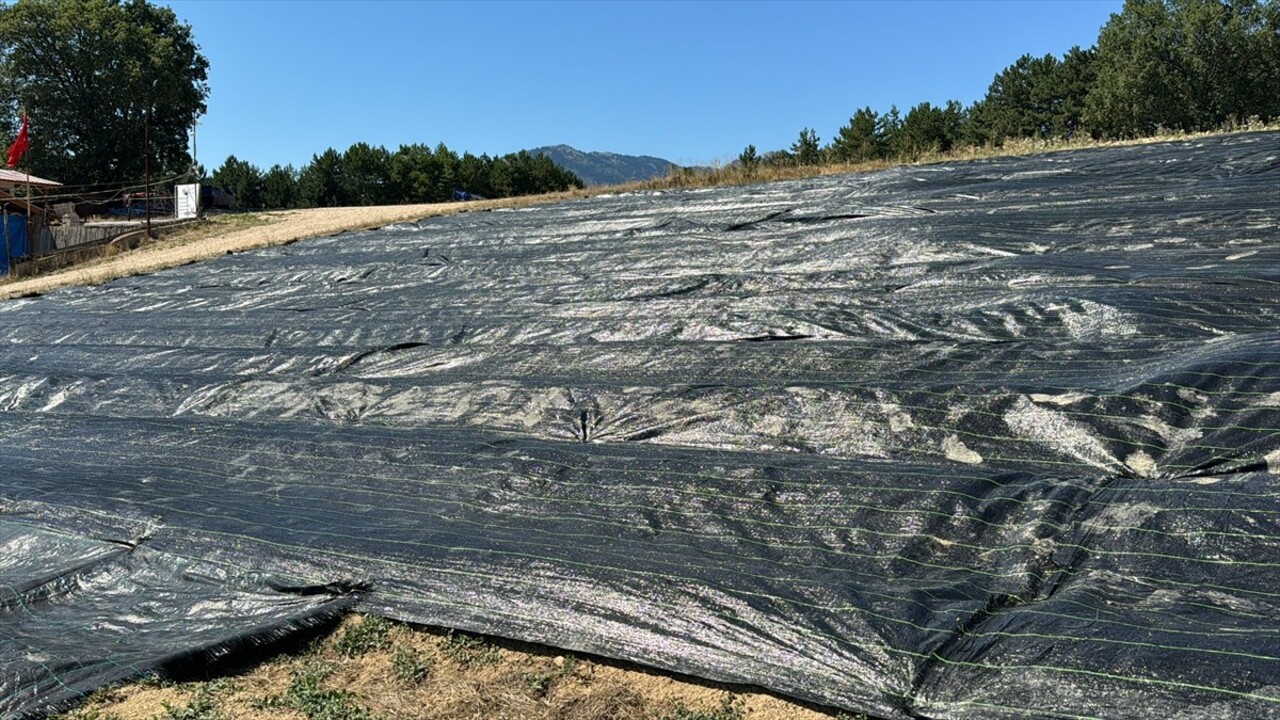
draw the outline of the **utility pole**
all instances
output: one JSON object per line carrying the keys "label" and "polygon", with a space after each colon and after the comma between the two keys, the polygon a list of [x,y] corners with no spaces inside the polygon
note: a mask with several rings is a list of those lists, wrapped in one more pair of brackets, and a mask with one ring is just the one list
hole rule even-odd
{"label": "utility pole", "polygon": [[196,185],[195,200],[195,210],[197,218],[204,218],[204,210],[202,206],[202,190],[201,185],[203,180],[198,160],[197,141],[198,120],[194,120],[191,130],[192,162],[190,173],[191,173],[191,181]]}
{"label": "utility pole", "polygon": [[150,111],[149,105],[144,114],[144,167],[145,183],[144,198],[146,230],[146,234],[148,238],[152,238],[150,203],[149,140],[149,121]]}

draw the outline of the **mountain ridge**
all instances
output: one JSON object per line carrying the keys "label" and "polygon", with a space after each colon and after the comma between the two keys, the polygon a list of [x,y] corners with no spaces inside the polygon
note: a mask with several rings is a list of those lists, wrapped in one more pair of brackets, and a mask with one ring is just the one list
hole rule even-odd
{"label": "mountain ridge", "polygon": [[587,185],[610,185],[651,179],[667,175],[673,163],[666,159],[650,156],[637,156],[601,151],[582,151],[565,144],[539,147],[528,151],[534,155],[545,155],[558,165],[573,172]]}

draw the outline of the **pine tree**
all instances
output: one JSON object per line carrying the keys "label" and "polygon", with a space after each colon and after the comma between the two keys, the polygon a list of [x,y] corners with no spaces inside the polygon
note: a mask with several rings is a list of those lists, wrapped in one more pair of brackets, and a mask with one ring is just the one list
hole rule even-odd
{"label": "pine tree", "polygon": [[280,209],[296,207],[298,201],[298,180],[296,170],[290,165],[282,167],[278,164],[271,167],[262,177],[261,188],[261,206],[266,209]]}
{"label": "pine tree", "polygon": [[303,168],[299,177],[299,188],[302,204],[307,207],[336,207],[351,204],[346,192],[345,174],[342,155],[332,148],[328,148],[323,154],[313,156],[312,162]]}
{"label": "pine tree", "polygon": [[952,100],[944,107],[936,107],[927,102],[923,102],[911,109],[902,123],[899,133],[899,150],[904,157],[914,159],[931,152],[947,152],[957,143],[964,133],[965,114],[960,102]]}
{"label": "pine tree", "polygon": [[882,146],[888,155],[898,157],[902,156],[902,119],[896,104],[890,106],[890,110],[881,116],[878,123],[877,134],[881,140]]}
{"label": "pine tree", "polygon": [[1096,70],[1095,66],[1096,52],[1093,48],[1082,50],[1078,45],[1066,52],[1056,69],[1055,88],[1059,99],[1052,122],[1052,135],[1069,139],[1075,136],[1085,128],[1084,118],[1087,96],[1096,79]]}
{"label": "pine tree", "polygon": [[738,159],[739,164],[745,174],[749,177],[754,175],[760,162],[756,147],[750,143],[739,156]]}
{"label": "pine tree", "polygon": [[211,183],[228,191],[235,195],[237,206],[241,208],[256,209],[263,207],[262,196],[262,174],[259,168],[245,161],[237,159],[234,155],[230,155],[211,177]]}
{"label": "pine tree", "polygon": [[381,205],[394,202],[390,192],[392,186],[391,177],[390,154],[383,146],[375,147],[363,142],[358,142],[349,147],[342,157],[345,171],[346,195],[359,205]]}
{"label": "pine tree", "polygon": [[791,151],[800,166],[813,166],[821,163],[821,147],[819,137],[811,127],[801,130],[798,140],[791,146]]}
{"label": "pine tree", "polygon": [[882,157],[885,150],[877,113],[868,106],[856,111],[847,125],[840,128],[830,147],[831,156],[834,161],[845,163],[862,162]]}
{"label": "pine tree", "polygon": [[980,119],[990,136],[997,139],[1009,137],[1019,138],[1048,137],[1053,133],[1063,99],[1059,85],[1060,63],[1054,55],[1047,55],[1038,58],[1024,54],[1016,62],[997,74],[984,99]]}
{"label": "pine tree", "polygon": [[490,162],[488,156],[478,157],[465,152],[459,163],[458,172],[458,182],[462,189],[473,194],[487,198],[493,196],[488,180],[489,171],[488,166]]}

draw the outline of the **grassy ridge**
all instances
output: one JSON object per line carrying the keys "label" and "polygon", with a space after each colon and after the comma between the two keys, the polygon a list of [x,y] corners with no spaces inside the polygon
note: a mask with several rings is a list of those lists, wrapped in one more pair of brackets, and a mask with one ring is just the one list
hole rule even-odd
{"label": "grassy ridge", "polygon": [[1280,131],[1280,122],[1265,123],[1254,122],[1239,127],[1229,126],[1215,131],[1191,133],[1176,131],[1164,131],[1156,135],[1137,139],[1108,141],[1085,138],[1072,140],[1056,139],[1008,139],[998,146],[963,146],[944,152],[929,152],[912,159],[882,159],[849,164],[793,165],[776,165],[760,164],[750,170],[736,163],[702,169],[673,167],[667,176],[608,188],[592,188],[597,192],[631,190],[677,189],[740,185],[796,179],[827,175],[869,172],[907,165],[963,161],[990,158],[1023,156],[1082,149],[1131,146],[1187,140],[1241,132]]}

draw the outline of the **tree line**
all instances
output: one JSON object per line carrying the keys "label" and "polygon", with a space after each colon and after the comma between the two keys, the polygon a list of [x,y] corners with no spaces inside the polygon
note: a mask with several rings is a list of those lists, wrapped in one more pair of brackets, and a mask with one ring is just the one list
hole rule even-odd
{"label": "tree line", "polygon": [[[961,146],[999,145],[1011,139],[1134,138],[1169,131],[1210,130],[1280,117],[1280,0],[1128,0],[1100,31],[1095,47],[1041,56],[1024,55],[995,76],[985,96],[967,107],[954,99],[937,106],[925,101],[907,110],[860,108],[825,146],[814,129],[805,128],[791,147],[762,154],[750,145],[738,159],[747,170],[761,164],[804,165],[912,158]],[[0,137],[13,138],[23,111],[29,116],[32,141],[22,169],[63,182],[69,192],[136,183],[147,167],[154,178],[197,173],[187,149],[188,131],[206,110],[208,65],[189,26],[180,22],[172,10],[141,0],[22,0],[0,4]],[[444,146],[404,145],[394,152],[358,142],[342,153],[330,148],[300,169],[278,165],[264,171],[232,156],[210,178],[236,192],[243,206],[264,208],[450,200],[455,188],[491,198],[579,187],[578,179],[547,160],[520,153],[498,157],[458,155]]]}
{"label": "tree line", "polygon": [[952,99],[939,107],[923,101],[903,115],[895,105],[882,114],[869,107],[859,108],[824,147],[813,128],[804,128],[790,148],[761,154],[750,144],[737,160],[748,171],[760,165],[813,165],[889,159],[910,160],[962,146],[998,146],[1010,139],[1123,139],[1150,136],[1166,131],[1205,131],[1280,118],[1280,2],[1273,0],[1126,0],[1121,12],[1112,15],[1091,49],[1073,48],[1060,57],[1024,55],[995,76],[985,96],[967,107]]}
{"label": "tree line", "polygon": [[558,166],[547,157],[522,151],[498,157],[465,153],[460,156],[441,142],[434,149],[424,144],[401,145],[395,152],[359,141],[340,153],[331,147],[318,155],[300,169],[276,164],[265,171],[232,155],[206,180],[233,193],[240,208],[269,209],[422,203],[452,201],[455,191],[464,191],[475,197],[496,198],[561,191],[584,186],[575,174]]}

